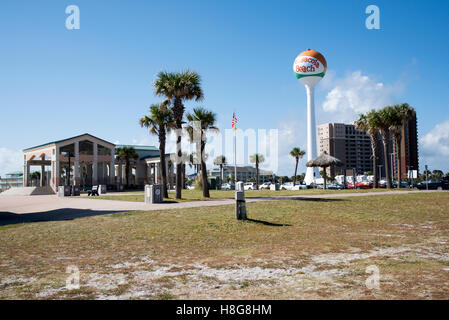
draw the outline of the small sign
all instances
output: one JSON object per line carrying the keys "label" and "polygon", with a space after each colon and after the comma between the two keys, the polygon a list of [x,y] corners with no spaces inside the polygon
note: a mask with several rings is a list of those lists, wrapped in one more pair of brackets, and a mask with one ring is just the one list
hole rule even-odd
{"label": "small sign", "polygon": [[413,179],[417,179],[418,175],[417,170],[408,170],[408,178]]}

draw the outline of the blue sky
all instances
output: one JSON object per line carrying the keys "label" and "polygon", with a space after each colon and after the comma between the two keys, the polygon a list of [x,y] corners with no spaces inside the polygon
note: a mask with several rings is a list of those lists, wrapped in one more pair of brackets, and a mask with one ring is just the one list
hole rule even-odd
{"label": "blue sky", "polygon": [[[420,163],[448,171],[449,143],[449,86],[446,78],[449,73],[448,1],[361,1],[355,0],[335,1],[111,1],[2,1],[0,5],[0,113],[2,134],[0,141],[0,174],[21,166],[20,150],[38,144],[87,132],[113,142],[155,144],[157,140],[138,126],[137,119],[147,112],[148,105],[161,101],[153,93],[151,85],[156,73],[162,70],[177,71],[188,68],[196,71],[202,76],[205,99],[200,103],[187,103],[187,109],[200,105],[217,112],[220,129],[230,128],[233,109],[237,112],[240,129],[278,128],[280,133],[278,174],[293,174],[294,161],[286,155],[293,146],[305,148],[306,116],[305,90],[295,78],[292,69],[293,60],[302,51],[311,48],[322,52],[328,61],[328,74],[318,86],[316,95],[317,123],[355,120],[356,114],[370,106],[377,108],[386,103],[409,102],[418,112],[420,147]],[[381,30],[368,30],[365,26],[365,8],[372,3],[380,8]],[[65,7],[76,4],[80,10],[80,30],[67,30]]]}

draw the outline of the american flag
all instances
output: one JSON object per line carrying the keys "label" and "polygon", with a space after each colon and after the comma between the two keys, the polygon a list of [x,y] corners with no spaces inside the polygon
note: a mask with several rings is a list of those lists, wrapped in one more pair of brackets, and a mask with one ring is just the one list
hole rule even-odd
{"label": "american flag", "polygon": [[232,123],[232,127],[235,131],[237,129],[236,127],[237,119],[234,111],[233,116]]}

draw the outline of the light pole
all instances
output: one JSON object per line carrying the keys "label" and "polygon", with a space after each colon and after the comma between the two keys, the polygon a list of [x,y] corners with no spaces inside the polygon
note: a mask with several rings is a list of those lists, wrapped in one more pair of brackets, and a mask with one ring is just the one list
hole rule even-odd
{"label": "light pole", "polygon": [[393,156],[397,153],[392,152],[394,153],[390,153],[390,161],[391,173],[391,177],[393,183],[394,180],[394,173],[393,160]]}
{"label": "light pole", "polygon": [[384,166],[382,165],[377,165],[378,167],[379,172],[378,183],[380,183],[381,177],[381,168]]}
{"label": "light pole", "polygon": [[426,190],[428,190],[428,165],[425,165],[426,182]]}

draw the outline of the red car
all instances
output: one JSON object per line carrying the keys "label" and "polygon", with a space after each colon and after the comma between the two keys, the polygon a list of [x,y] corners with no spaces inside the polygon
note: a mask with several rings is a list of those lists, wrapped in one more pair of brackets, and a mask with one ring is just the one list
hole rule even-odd
{"label": "red car", "polygon": [[[373,184],[371,183],[362,183],[356,182],[356,189],[369,189],[373,187]],[[347,188],[350,189],[354,189],[354,187],[352,183],[348,183]]]}

